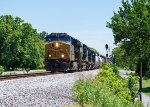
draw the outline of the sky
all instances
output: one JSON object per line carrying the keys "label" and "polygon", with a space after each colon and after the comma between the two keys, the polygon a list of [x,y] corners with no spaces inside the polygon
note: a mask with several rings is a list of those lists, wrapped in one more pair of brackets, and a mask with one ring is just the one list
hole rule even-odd
{"label": "sky", "polygon": [[120,6],[121,8],[121,0],[1,0],[0,3],[0,15],[13,15],[13,18],[17,16],[24,20],[24,21],[29,23],[32,24],[32,25],[35,30],[36,28],[39,33],[43,31],[45,31],[50,34],[50,33],[54,32],[55,33],[59,33],[64,32],[75,38],[79,40],[90,47],[94,48],[104,55],[106,54],[105,44],[109,45],[111,49],[114,47],[113,42],[114,44],[114,40],[112,30],[106,27],[106,23],[111,21],[111,17],[113,16],[113,12],[117,12],[119,8]]}

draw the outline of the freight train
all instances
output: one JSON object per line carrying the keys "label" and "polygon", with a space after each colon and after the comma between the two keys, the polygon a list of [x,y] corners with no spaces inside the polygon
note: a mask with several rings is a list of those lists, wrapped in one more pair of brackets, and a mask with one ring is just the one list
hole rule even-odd
{"label": "freight train", "polygon": [[60,72],[77,71],[87,70],[94,69],[99,67],[100,59],[100,58],[98,54],[94,49],[89,47],[78,40],[74,38],[66,33],[50,33],[52,34],[47,34],[45,38],[45,60],[44,62],[46,71],[56,72],[56,71]]}

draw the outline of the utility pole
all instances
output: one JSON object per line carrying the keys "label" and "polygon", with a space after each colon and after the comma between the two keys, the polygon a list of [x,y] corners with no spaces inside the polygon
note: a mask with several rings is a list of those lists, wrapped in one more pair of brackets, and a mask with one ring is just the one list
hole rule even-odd
{"label": "utility pole", "polygon": [[139,86],[140,98],[140,102],[142,102],[142,60],[140,63],[140,73]]}

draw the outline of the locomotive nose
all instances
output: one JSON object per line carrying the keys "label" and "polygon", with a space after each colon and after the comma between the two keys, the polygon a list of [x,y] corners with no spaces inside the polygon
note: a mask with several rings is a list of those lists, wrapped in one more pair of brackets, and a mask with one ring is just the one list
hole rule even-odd
{"label": "locomotive nose", "polygon": [[66,43],[59,41],[54,41],[54,42],[47,44],[46,43],[45,50],[45,57],[46,55],[45,60],[46,58],[45,63],[46,68],[45,66],[45,68],[50,71],[65,71],[69,68],[70,54],[70,45]]}

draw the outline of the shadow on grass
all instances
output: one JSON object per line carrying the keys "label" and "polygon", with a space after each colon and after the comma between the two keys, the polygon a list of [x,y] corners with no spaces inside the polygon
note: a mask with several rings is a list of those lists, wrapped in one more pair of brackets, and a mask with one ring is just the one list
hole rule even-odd
{"label": "shadow on grass", "polygon": [[147,88],[142,88],[142,92],[145,93],[150,93],[150,87],[145,87]]}

